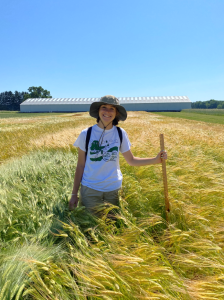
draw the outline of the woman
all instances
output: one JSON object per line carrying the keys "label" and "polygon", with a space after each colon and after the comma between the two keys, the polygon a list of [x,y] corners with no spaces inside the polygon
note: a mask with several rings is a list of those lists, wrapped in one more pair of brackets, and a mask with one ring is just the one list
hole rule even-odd
{"label": "woman", "polygon": [[127,113],[124,107],[119,104],[119,100],[115,96],[108,95],[103,97],[97,102],[93,102],[90,107],[90,116],[97,118],[97,124],[92,127],[91,135],[89,141],[86,154],[86,139],[88,129],[83,130],[73,145],[78,148],[78,159],[72,194],[69,204],[69,208],[72,209],[78,205],[78,191],[81,182],[80,196],[81,204],[85,206],[88,211],[94,213],[94,208],[105,202],[108,202],[115,205],[119,205],[119,201],[118,192],[122,184],[122,175],[119,164],[119,150],[123,155],[128,164],[132,166],[142,166],[162,163],[162,159],[167,159],[167,153],[161,150],[155,158],[142,158],[134,157],[130,149],[131,145],[126,132],[121,127],[121,134],[116,126],[120,120],[124,121],[127,117]]}

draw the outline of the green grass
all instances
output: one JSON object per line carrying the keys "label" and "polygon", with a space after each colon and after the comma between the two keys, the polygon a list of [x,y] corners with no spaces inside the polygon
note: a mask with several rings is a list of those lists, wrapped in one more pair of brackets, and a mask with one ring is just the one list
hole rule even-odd
{"label": "green grass", "polygon": [[[72,212],[68,212],[68,202],[70,195],[77,158],[77,155],[70,152],[61,151],[34,152],[21,159],[0,167],[0,242],[1,246],[0,257],[0,283],[1,299],[64,299],[139,299],[139,296],[175,299],[190,299],[185,293],[182,281],[171,267],[161,248],[155,244],[150,233],[156,225],[161,230],[164,226],[161,218],[150,213],[151,219],[149,224],[145,219],[150,214],[144,213],[144,219],[136,225],[136,218],[132,216],[135,212],[135,207],[127,209],[128,205],[126,201],[121,202],[121,209],[116,221],[105,218],[111,209],[110,207],[100,208],[102,217],[98,220],[90,215],[81,207]],[[139,198],[141,191],[138,182],[134,183],[132,176],[128,176],[132,181],[132,191],[127,187],[123,192],[129,200]],[[146,211],[152,211],[151,201],[142,205]]]}
{"label": "green grass", "polygon": [[193,120],[201,122],[213,123],[220,124],[224,124],[224,110],[218,110],[221,112],[210,112],[213,110],[209,110],[209,112],[206,110],[199,110],[201,111],[193,110],[184,110],[180,112],[152,112],[155,114],[164,116],[169,117],[176,118],[180,118],[184,119]]}
{"label": "green grass", "polygon": [[0,119],[7,118],[30,118],[39,117],[48,116],[64,114],[65,113],[22,113],[19,111],[1,111],[0,109]]}
{"label": "green grass", "polygon": [[182,112],[186,112],[199,114],[214,115],[224,116],[224,109],[186,109],[182,110]]}
{"label": "green grass", "polygon": [[[34,118],[28,114],[25,114],[25,118],[20,116],[20,118],[10,119],[0,119],[0,164],[6,160],[15,157],[19,157],[36,148],[32,141],[41,137],[47,134],[53,134],[64,129],[70,128],[74,128],[79,125],[82,119],[74,117],[77,114],[62,114],[64,115],[56,114],[44,114],[38,118]],[[30,116],[28,119],[28,115]]]}
{"label": "green grass", "polygon": [[[93,120],[85,113],[75,117],[54,116],[30,123],[18,118],[18,121],[4,119],[2,123],[4,130],[0,136],[3,146],[1,151],[10,152],[10,160],[5,156],[0,167],[0,299],[71,300],[75,299],[88,300],[102,299],[111,300],[159,299],[184,300],[223,300],[224,280],[224,251],[223,228],[224,216],[223,212],[224,144],[223,126],[216,124],[198,123],[188,120],[172,119],[144,112],[130,112],[127,120],[121,125],[127,132],[131,141],[133,154],[138,157],[153,157],[159,150],[159,134],[164,132],[166,149],[168,153],[167,169],[170,205],[169,224],[165,222],[163,187],[161,165],[136,168],[129,166],[122,156],[120,162],[121,170],[124,177],[120,198],[120,207],[116,215],[111,218],[111,210],[115,208],[106,205],[98,208],[100,217],[96,219],[80,207],[70,213],[68,206],[77,159],[77,150],[69,146],[75,139],[75,131],[70,132],[71,128],[80,132],[80,126],[88,127]],[[48,145],[39,144],[33,150],[26,146],[32,138],[40,139],[47,138]],[[60,145],[70,133],[67,147]],[[24,130],[18,128],[21,124],[25,126]],[[22,157],[17,156],[22,153]]]}

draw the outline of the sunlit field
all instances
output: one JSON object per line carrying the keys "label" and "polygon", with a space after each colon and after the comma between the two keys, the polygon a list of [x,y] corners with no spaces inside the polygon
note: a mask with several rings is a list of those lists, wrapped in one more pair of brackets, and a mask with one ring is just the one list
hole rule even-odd
{"label": "sunlit field", "polygon": [[185,109],[180,112],[155,112],[155,114],[161,115],[169,117],[182,118],[190,120],[193,120],[201,122],[206,122],[218,124],[223,124],[224,126],[224,109]]}
{"label": "sunlit field", "polygon": [[92,217],[82,206],[71,212],[68,207],[77,159],[77,150],[72,145],[82,129],[96,123],[87,113],[25,115],[13,115],[0,118],[0,300],[41,299],[61,300],[74,299],[128,299],[204,299],[209,300],[224,299],[224,170],[224,125],[143,112],[129,112],[127,121],[119,123],[128,133],[134,155],[142,157],[153,157],[160,151],[159,134],[163,133],[168,154],[167,169],[170,205],[169,224],[165,220],[162,169],[160,165],[135,168],[127,165],[121,154],[121,167],[124,178],[123,185],[120,195],[120,208],[105,206],[98,208],[99,218]]}
{"label": "sunlit field", "polygon": [[181,111],[184,112],[193,113],[200,114],[211,115],[215,115],[224,116],[224,109],[185,109]]}

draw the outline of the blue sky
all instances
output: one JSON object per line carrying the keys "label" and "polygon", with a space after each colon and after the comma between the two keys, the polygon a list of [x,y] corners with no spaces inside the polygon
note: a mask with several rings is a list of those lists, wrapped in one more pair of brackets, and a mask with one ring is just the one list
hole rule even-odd
{"label": "blue sky", "polygon": [[0,0],[0,9],[1,13],[0,24],[0,92],[9,91],[26,91],[31,86],[40,86],[50,91],[53,97],[99,97],[109,93],[118,97],[139,96],[173,96],[184,95],[189,97],[191,101],[202,101],[211,99],[224,100],[224,0],[218,0],[112,0]]}

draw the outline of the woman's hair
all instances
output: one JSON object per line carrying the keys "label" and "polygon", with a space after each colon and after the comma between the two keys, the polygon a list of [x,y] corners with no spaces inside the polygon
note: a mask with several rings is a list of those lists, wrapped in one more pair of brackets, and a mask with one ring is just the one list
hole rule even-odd
{"label": "woman's hair", "polygon": [[[112,123],[114,126],[118,125],[119,120],[118,120],[116,116]],[[97,123],[99,123],[100,119],[98,115],[97,119]]]}

